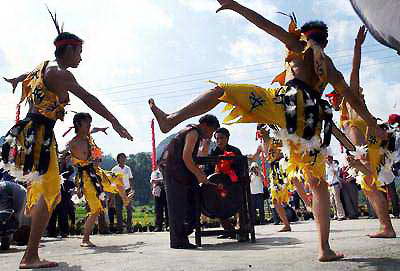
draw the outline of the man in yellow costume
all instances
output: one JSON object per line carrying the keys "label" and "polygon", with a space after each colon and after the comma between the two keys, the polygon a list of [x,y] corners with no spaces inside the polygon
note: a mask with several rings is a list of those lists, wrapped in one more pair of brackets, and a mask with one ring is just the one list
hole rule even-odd
{"label": "man in yellow costume", "polygon": [[[348,156],[349,164],[359,171],[357,178],[360,179],[362,189],[373,207],[378,217],[380,224],[380,231],[368,235],[372,238],[395,238],[396,234],[393,228],[389,214],[387,199],[382,192],[386,192],[384,188],[384,183],[392,181],[394,177],[392,173],[392,164],[395,162],[394,157],[395,139],[393,133],[388,133],[382,138],[378,138],[373,127],[369,126],[357,113],[349,103],[344,98],[340,106],[341,120],[341,125],[346,134],[353,144],[357,146],[357,151],[353,152]],[[361,48],[367,33],[363,25],[359,31],[355,42],[353,64],[350,81],[351,89],[359,89],[359,96],[363,98],[362,88],[359,87],[359,72],[361,60]]]}
{"label": "man in yellow costume", "polygon": [[[328,188],[325,178],[325,158],[322,149],[329,144],[332,125],[332,113],[328,104],[321,99],[322,91],[328,83],[345,96],[348,101],[367,122],[371,126],[376,127],[376,120],[353,93],[346,83],[342,75],[335,67],[332,61],[324,52],[327,42],[328,33],[326,25],[322,22],[310,22],[303,25],[301,29],[297,29],[294,17],[288,31],[270,21],[253,11],[232,0],[219,0],[221,7],[218,11],[225,10],[231,10],[241,15],[269,34],[281,41],[286,47],[288,52],[285,62],[285,71],[274,79],[283,86],[273,89],[265,89],[254,85],[242,84],[220,84],[196,98],[192,103],[172,114],[166,114],[156,106],[153,99],[148,100],[150,107],[157,120],[162,131],[167,132],[186,119],[208,112],[221,102],[227,103],[227,109],[232,110],[224,122],[230,123],[237,122],[260,123],[274,124],[280,127],[283,147],[289,150],[288,172],[289,178],[299,169],[312,190],[313,198],[313,210],[319,234],[319,261],[332,261],[342,258],[343,254],[334,252],[329,246],[329,234],[330,224],[328,215],[329,207],[329,197]],[[324,138],[323,143],[320,136],[324,119]]]}
{"label": "man in yellow costume", "polygon": [[32,217],[31,233],[27,248],[19,266],[22,269],[42,268],[55,267],[58,263],[39,259],[38,251],[39,243],[54,208],[60,200],[60,181],[55,138],[53,128],[58,119],[63,120],[65,112],[64,108],[69,102],[69,93],[71,92],[83,101],[87,106],[110,122],[119,135],[124,138],[132,139],[130,134],[97,98],[85,90],[76,80],[68,68],[77,68],[81,60],[83,40],[71,33],[65,32],[60,28],[56,19],[51,14],[59,35],[54,41],[56,59],[52,61],[45,61],[32,71],[12,79],[5,80],[13,85],[13,91],[17,86],[22,81],[22,96],[20,102],[26,101],[29,105],[29,110],[26,118],[18,122],[6,135],[6,140],[2,148],[2,157],[5,168],[9,169],[10,173],[28,182],[28,189],[27,210]]}
{"label": "man in yellow costume", "polygon": [[105,192],[115,193],[119,193],[125,204],[129,204],[129,200],[125,192],[122,177],[111,173],[107,173],[99,167],[102,156],[102,152],[95,144],[91,136],[91,123],[92,119],[89,113],[77,113],[74,117],[73,122],[76,134],[76,136],[70,141],[68,145],[71,152],[71,157],[73,165],[77,168],[76,185],[79,198],[84,195],[90,209],[90,213],[86,220],[84,227],[84,232],[81,247],[96,247],[90,240],[90,233],[92,232],[94,224],[99,215],[104,211],[101,201],[105,201]]}

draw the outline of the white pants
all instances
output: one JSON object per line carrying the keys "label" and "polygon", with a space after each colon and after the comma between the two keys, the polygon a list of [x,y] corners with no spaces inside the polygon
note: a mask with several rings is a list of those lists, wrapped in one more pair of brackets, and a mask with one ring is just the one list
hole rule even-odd
{"label": "white pants", "polygon": [[340,218],[345,218],[345,213],[340,197],[340,185],[338,184],[330,187],[329,192],[330,190],[330,198],[331,204],[334,210],[335,217]]}

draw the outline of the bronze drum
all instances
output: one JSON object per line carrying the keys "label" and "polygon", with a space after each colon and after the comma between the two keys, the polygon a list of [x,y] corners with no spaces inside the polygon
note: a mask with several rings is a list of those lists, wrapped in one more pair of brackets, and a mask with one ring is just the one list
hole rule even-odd
{"label": "bronze drum", "polygon": [[210,184],[202,185],[201,188],[201,205],[202,213],[208,217],[215,218],[226,219],[236,214],[239,210],[242,204],[243,200],[243,192],[241,184],[239,182],[233,183],[228,175],[221,173],[214,173],[208,177]]}

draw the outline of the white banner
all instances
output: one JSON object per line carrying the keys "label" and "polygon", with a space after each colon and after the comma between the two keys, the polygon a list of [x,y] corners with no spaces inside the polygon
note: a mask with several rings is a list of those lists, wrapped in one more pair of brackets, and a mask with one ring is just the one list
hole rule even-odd
{"label": "white banner", "polygon": [[393,49],[400,53],[400,0],[350,0],[353,7],[356,12],[368,29],[374,38],[384,45]]}

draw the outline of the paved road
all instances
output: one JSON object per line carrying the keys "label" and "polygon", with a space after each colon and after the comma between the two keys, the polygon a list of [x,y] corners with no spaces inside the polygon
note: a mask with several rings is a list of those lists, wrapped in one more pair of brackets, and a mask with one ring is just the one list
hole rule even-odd
{"label": "paved road", "polygon": [[[76,237],[62,240],[45,238],[42,243],[41,254],[44,258],[60,262],[60,267],[46,270],[94,270],[99,271],[108,270],[214,270],[218,271],[229,270],[239,271],[266,270],[293,270],[298,271],[321,270],[325,271],[336,270],[400,270],[400,238],[390,239],[370,239],[365,235],[377,229],[378,224],[377,220],[359,219],[360,220],[332,221],[331,243],[333,248],[345,253],[346,257],[342,261],[330,263],[320,263],[316,260],[317,246],[317,238],[314,222],[301,222],[292,226],[293,232],[287,233],[276,233],[281,226],[268,225],[256,227],[257,237],[257,243],[238,243],[231,240],[220,241],[214,237],[203,238],[203,247],[196,250],[177,250],[169,249],[169,233],[142,233],[102,236],[98,235],[93,237],[93,241],[99,246],[95,249],[87,249],[79,247],[80,239]],[[6,253],[0,253],[0,270],[16,270],[23,251],[24,247],[15,247]],[[400,220],[396,219],[392,221],[400,234]]]}

